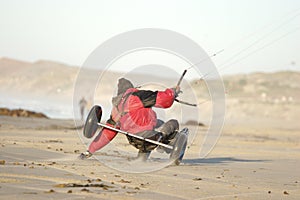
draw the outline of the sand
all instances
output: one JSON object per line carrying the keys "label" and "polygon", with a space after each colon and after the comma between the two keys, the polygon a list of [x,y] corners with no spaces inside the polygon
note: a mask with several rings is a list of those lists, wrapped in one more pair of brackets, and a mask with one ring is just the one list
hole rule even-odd
{"label": "sand", "polygon": [[[207,157],[202,159],[198,158],[198,140],[201,140],[202,134],[198,134],[196,141],[188,150],[181,165],[177,166],[172,165],[155,171],[143,173],[131,173],[115,170],[98,161],[97,156],[104,156],[113,159],[113,155],[98,152],[97,155],[87,160],[78,160],[76,156],[87,148],[81,140],[72,120],[37,119],[29,118],[17,118],[0,116],[0,199],[132,199],[144,200],[149,199],[192,199],[300,199],[300,143],[299,126],[296,121],[290,122],[293,126],[286,124],[278,125],[279,121],[267,123],[267,119],[261,120],[251,123],[242,123],[235,121],[226,121],[222,134],[215,147]],[[125,148],[132,150],[121,135],[118,139]],[[162,163],[153,158],[149,163]],[[206,127],[202,127],[198,132],[205,131]],[[126,164],[126,159],[119,161]],[[117,150],[113,153],[118,154]]]}

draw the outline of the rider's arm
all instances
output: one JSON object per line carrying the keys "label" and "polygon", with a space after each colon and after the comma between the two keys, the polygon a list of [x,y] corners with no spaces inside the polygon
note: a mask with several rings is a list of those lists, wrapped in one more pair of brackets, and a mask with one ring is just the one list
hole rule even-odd
{"label": "rider's arm", "polygon": [[158,91],[157,93],[156,102],[154,106],[156,107],[163,108],[169,108],[173,104],[175,97],[175,90],[170,88],[169,88],[164,91]]}
{"label": "rider's arm", "polygon": [[[93,141],[90,145],[88,151],[93,154],[94,152],[99,150],[109,143],[112,139],[116,136],[117,132],[106,128],[103,128],[96,138]],[[113,127],[113,125],[109,123],[106,123],[106,125]]]}
{"label": "rider's arm", "polygon": [[138,96],[142,103],[145,108],[152,107],[166,108],[170,107],[173,103],[175,98],[175,89],[167,89],[164,91],[155,91],[155,92],[148,90],[141,90],[133,93],[132,95],[137,96]]}

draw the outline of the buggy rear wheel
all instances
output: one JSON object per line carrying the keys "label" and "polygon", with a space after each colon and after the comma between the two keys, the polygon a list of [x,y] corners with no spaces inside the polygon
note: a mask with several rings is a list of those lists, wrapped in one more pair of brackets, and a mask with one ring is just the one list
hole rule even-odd
{"label": "buggy rear wheel", "polygon": [[172,160],[175,165],[179,165],[182,160],[187,146],[188,130],[189,129],[185,128],[181,131],[180,131],[176,137],[176,138],[175,142],[173,146],[173,150],[171,152],[170,156],[170,160]]}

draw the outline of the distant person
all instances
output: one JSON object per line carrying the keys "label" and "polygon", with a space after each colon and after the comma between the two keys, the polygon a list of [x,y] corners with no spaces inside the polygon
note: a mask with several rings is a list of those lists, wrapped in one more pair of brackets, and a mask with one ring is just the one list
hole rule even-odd
{"label": "distant person", "polygon": [[[157,119],[157,116],[152,107],[163,108],[167,108],[171,107],[180,90],[179,86],[175,88],[167,88],[166,90],[162,91],[139,90],[133,86],[132,82],[122,77],[118,82],[118,89],[117,96],[112,98],[113,107],[111,113],[110,119],[107,120],[106,124],[112,127],[115,127],[121,130],[150,139],[162,142],[166,144],[171,144],[179,130],[178,120],[172,119],[164,123],[161,120]],[[89,146],[88,150],[80,155],[80,159],[84,159],[90,157],[94,153],[102,148],[110,142],[116,136],[117,132],[106,128],[103,128],[96,138],[92,142]],[[158,146],[147,142],[128,136],[128,142],[139,150],[138,157],[146,161],[152,151]],[[167,151],[164,149],[159,149],[162,151]]]}
{"label": "distant person", "polygon": [[85,111],[87,104],[87,102],[83,96],[79,102],[80,111],[81,119],[82,121],[84,119]]}

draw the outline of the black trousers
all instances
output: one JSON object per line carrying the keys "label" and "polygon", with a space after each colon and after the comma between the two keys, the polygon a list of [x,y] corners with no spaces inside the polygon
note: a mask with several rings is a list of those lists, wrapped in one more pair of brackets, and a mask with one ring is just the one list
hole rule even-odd
{"label": "black trousers", "polygon": [[[179,128],[179,124],[177,120],[173,119],[172,119],[163,124],[161,120],[157,121],[160,123],[155,130],[144,131],[136,134],[136,135],[149,139],[162,142],[162,143],[169,144],[175,137],[178,132]],[[139,152],[143,153],[147,153],[152,151],[153,150],[157,147],[157,145],[143,140],[128,136],[127,137],[129,143],[139,150]]]}

